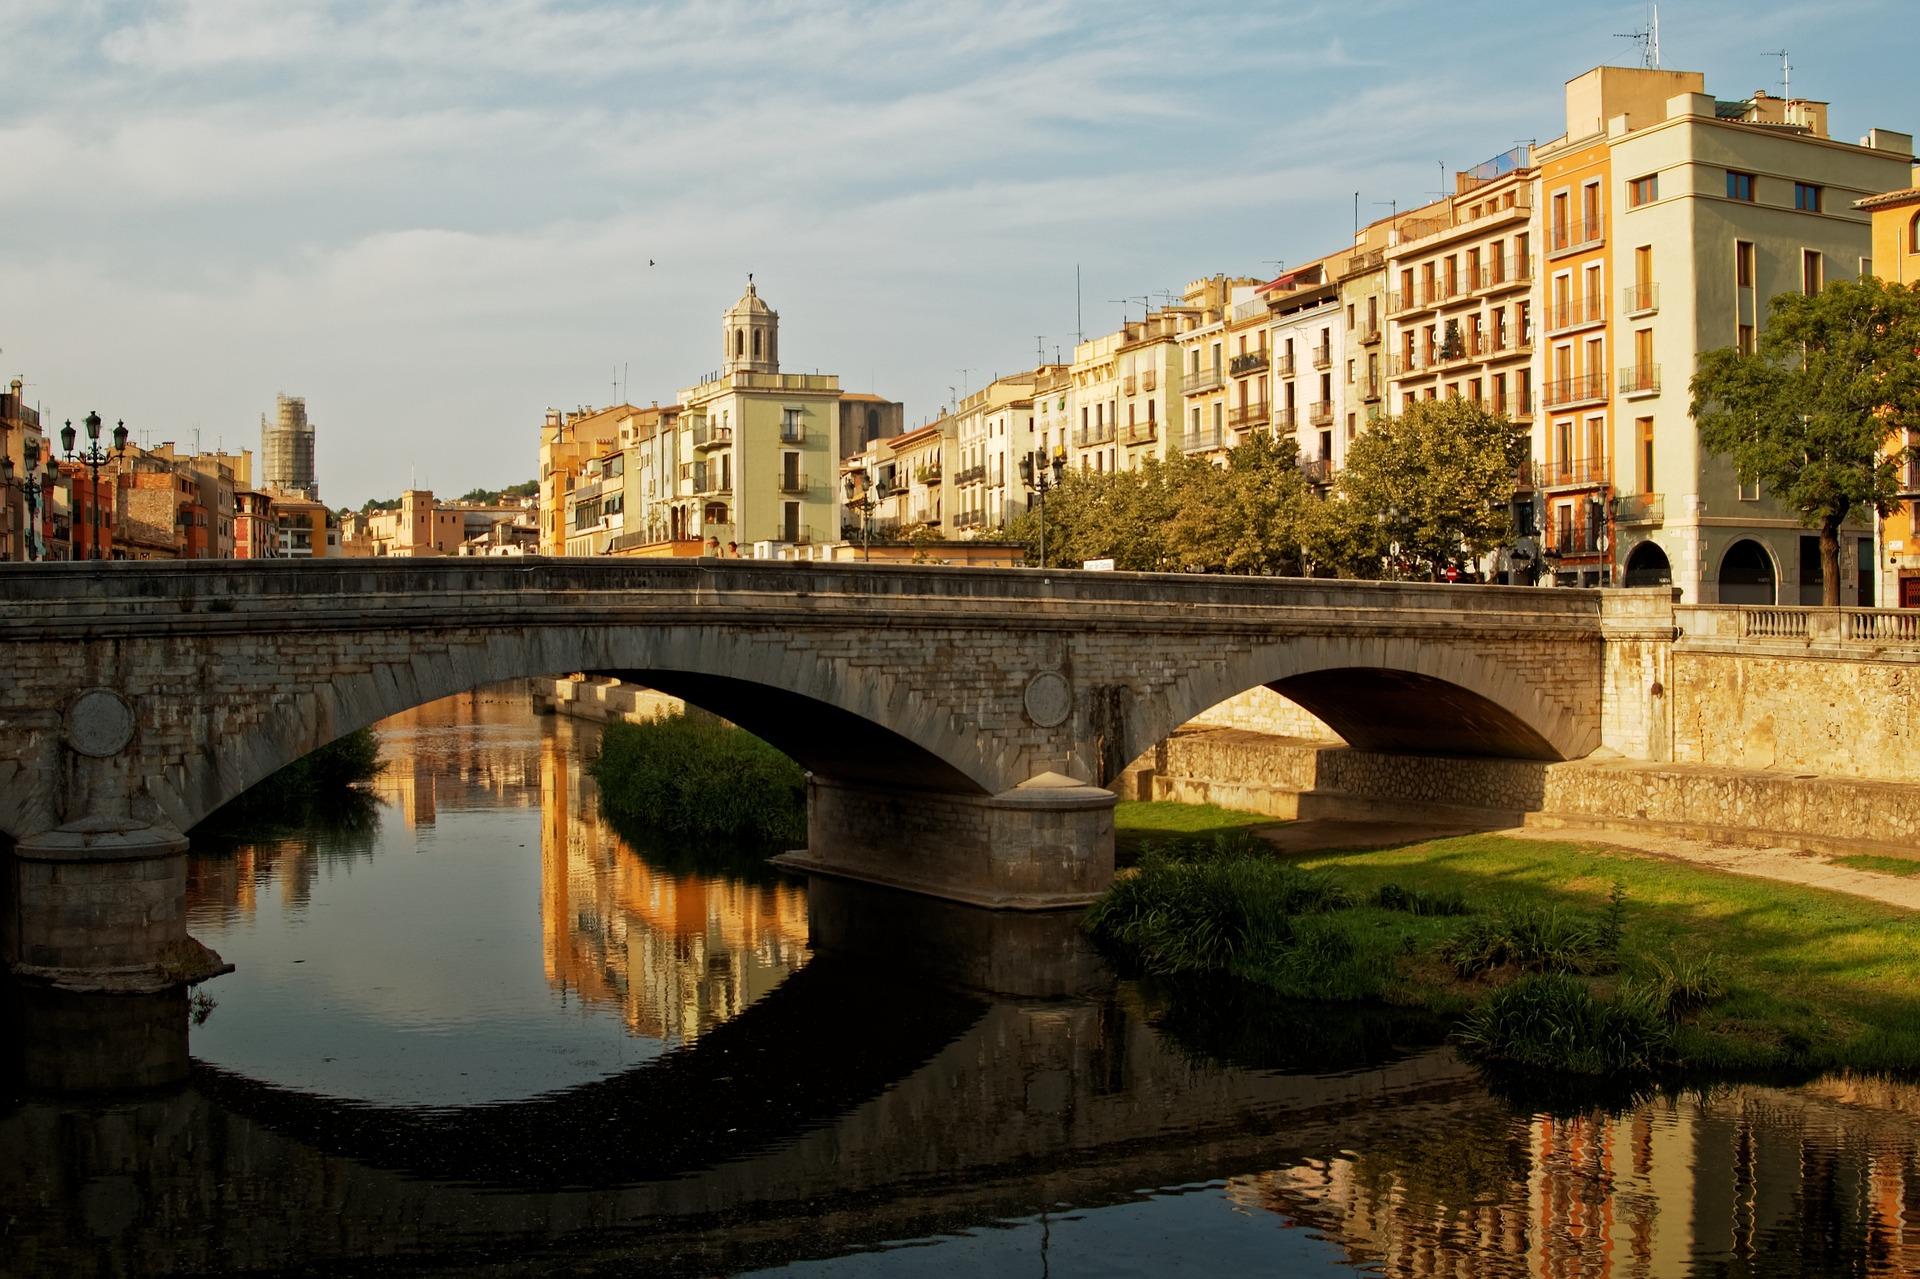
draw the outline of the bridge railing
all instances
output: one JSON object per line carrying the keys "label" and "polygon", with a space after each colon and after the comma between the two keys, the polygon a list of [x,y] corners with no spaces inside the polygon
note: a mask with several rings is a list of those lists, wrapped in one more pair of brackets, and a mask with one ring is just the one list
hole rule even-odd
{"label": "bridge railing", "polygon": [[1677,605],[1676,622],[1683,636],[1716,641],[1778,641],[1863,648],[1920,647],[1920,610],[1726,605]]}

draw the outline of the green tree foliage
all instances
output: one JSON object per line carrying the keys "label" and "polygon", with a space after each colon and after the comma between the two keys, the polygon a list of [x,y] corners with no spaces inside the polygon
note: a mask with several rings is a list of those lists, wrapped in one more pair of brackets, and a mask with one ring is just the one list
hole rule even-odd
{"label": "green tree foliage", "polygon": [[[1138,469],[1118,472],[1069,471],[1044,498],[1046,564],[1076,566],[1086,560],[1112,558],[1120,571],[1203,571],[1270,574],[1300,572],[1299,528],[1308,499],[1305,483],[1294,466],[1292,446],[1256,436],[1234,449],[1224,469],[1198,459],[1149,460]],[[1007,526],[1006,537],[1026,547],[1028,563],[1039,564],[1042,513],[1037,504]]]}
{"label": "green tree foliage", "polygon": [[641,724],[610,724],[591,769],[600,789],[603,807],[614,817],[665,834],[739,839],[759,843],[800,840],[805,837],[805,776],[799,766],[781,752],[748,733],[704,715],[684,713]]}
{"label": "green tree foliage", "polygon": [[1462,397],[1411,403],[1399,417],[1376,419],[1348,445],[1346,464],[1328,501],[1309,528],[1309,548],[1315,562],[1343,575],[1380,576],[1380,556],[1396,544],[1399,552],[1385,568],[1400,575],[1436,580],[1449,563],[1475,558],[1504,544],[1512,535],[1511,503],[1516,469],[1526,456],[1527,440],[1509,421]]}
{"label": "green tree foliage", "polygon": [[1705,448],[1728,457],[1742,482],[1759,483],[1820,536],[1824,605],[1840,604],[1839,535],[1842,524],[1857,513],[1889,511],[1898,491],[1898,455],[1887,446],[1893,432],[1920,424],[1920,288],[1871,280],[1837,281],[1816,295],[1786,293],[1772,298],[1768,322],[1753,354],[1727,347],[1703,353],[1691,382],[1692,410]]}

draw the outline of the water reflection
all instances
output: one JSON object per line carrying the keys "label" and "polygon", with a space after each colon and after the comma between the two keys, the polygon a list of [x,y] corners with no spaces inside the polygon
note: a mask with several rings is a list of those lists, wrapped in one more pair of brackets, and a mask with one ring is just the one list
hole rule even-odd
{"label": "water reflection", "polygon": [[[716,1274],[760,1267],[796,1273],[1353,1274],[1428,1276],[1905,1275],[1920,1269],[1920,1089],[1859,1078],[1536,1106],[1488,1083],[1405,1018],[1118,981],[1090,959],[1069,920],[993,915],[840,884],[800,885],[647,860],[603,824],[581,767],[593,730],[530,717],[516,701],[469,700],[424,709],[388,727],[379,830],[361,841],[316,832],[195,858],[195,925],[242,967],[209,986],[221,1005],[192,1040],[197,1061],[184,1088],[127,1096],[0,1095],[0,1272],[27,1274],[173,1274],[300,1269]],[[171,1052],[148,1004],[37,1005],[14,1001],[10,1040],[33,1048],[39,1079],[80,1076],[102,1051]]]}
{"label": "water reflection", "polygon": [[793,882],[702,871],[684,849],[670,870],[641,855],[603,821],[586,763],[596,747],[597,727],[532,715],[521,688],[454,697],[392,718],[377,726],[387,766],[370,788],[375,821],[316,820],[295,834],[197,849],[190,868],[189,922],[196,935],[228,950],[239,971],[211,988],[221,1007],[193,1039],[195,1054],[262,1081],[368,1103],[454,1106],[537,1095],[633,1067],[736,1016],[808,962],[805,888]]}

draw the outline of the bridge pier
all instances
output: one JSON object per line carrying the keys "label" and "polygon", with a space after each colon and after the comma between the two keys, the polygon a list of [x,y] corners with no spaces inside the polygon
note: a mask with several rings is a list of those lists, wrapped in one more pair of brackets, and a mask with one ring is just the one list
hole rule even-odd
{"label": "bridge pier", "polygon": [[8,912],[2,953],[14,977],[74,993],[145,995],[171,990],[232,969],[213,952],[187,934],[185,915],[188,840],[174,830],[127,821],[96,818],[18,840],[6,860]]}
{"label": "bridge pier", "polygon": [[1114,877],[1113,792],[1049,772],[999,794],[972,796],[948,792],[849,785],[815,777],[808,790],[808,848],[775,859],[788,869],[865,881],[992,909],[1041,910],[1081,907],[1096,898]]}

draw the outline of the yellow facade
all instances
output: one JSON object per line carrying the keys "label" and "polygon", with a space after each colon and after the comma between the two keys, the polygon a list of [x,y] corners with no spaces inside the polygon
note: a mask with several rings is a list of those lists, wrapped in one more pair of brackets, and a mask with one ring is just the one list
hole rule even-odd
{"label": "yellow facade", "polygon": [[549,408],[542,426],[540,441],[540,553],[557,556],[567,553],[567,499],[588,462],[605,455],[617,445],[620,420],[637,410],[625,404],[597,410],[584,408],[569,413]]}

